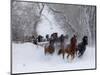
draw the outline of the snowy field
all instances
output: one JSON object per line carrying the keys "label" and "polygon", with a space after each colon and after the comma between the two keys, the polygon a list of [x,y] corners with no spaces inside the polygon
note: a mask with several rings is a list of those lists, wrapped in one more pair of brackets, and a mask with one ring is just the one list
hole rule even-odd
{"label": "snowy field", "polygon": [[47,55],[45,56],[44,52],[44,48],[40,46],[37,46],[31,43],[26,43],[20,44],[12,43],[12,72],[15,73],[22,73],[33,72],[37,72],[52,71],[67,70],[83,69],[86,69],[95,68],[95,48],[91,47],[87,47],[87,48],[83,56],[84,57],[78,58],[76,57],[74,60],[70,61],[68,59],[64,59],[64,61],[61,56],[59,56],[55,53],[52,55]]}

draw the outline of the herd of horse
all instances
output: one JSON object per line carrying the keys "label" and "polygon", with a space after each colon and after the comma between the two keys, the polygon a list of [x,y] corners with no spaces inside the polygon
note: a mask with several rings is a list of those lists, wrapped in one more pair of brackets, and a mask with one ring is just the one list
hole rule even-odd
{"label": "herd of horse", "polygon": [[[51,54],[51,55],[58,49],[54,49],[56,48],[55,43],[56,45],[59,41],[60,45],[59,47],[60,47],[57,53],[58,55],[62,55],[62,56],[64,60],[64,58],[67,53],[67,57],[68,59],[70,55],[72,60],[73,59],[74,59],[76,55],[79,57],[81,57],[84,53],[86,49],[86,47],[88,44],[88,37],[87,36],[83,36],[83,37],[80,43],[77,42],[77,37],[78,36],[74,35],[70,38],[70,40],[69,44],[66,45],[66,41],[65,40],[66,38],[67,37],[62,34],[58,37],[57,33],[52,33],[54,34],[51,34],[50,38],[49,35],[46,35],[46,41],[48,41],[48,44],[45,44],[44,49],[45,56],[47,54]],[[42,36],[38,36],[38,42],[42,42],[42,38],[44,38]],[[33,42],[33,43],[37,45],[38,45],[35,39]]]}

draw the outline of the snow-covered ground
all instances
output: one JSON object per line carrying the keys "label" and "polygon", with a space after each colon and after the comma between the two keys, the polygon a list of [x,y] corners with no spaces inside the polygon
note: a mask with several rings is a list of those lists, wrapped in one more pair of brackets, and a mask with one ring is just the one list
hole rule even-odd
{"label": "snow-covered ground", "polygon": [[68,59],[64,59],[64,61],[61,56],[59,56],[55,53],[52,55],[47,55],[45,56],[44,52],[44,48],[40,46],[37,46],[31,43],[26,43],[20,44],[12,43],[12,72],[15,73],[20,73],[35,72],[51,71],[67,70],[82,69],[86,69],[95,68],[95,48],[91,47],[87,47],[87,48],[82,58],[77,58],[77,56],[74,60],[70,61]]}

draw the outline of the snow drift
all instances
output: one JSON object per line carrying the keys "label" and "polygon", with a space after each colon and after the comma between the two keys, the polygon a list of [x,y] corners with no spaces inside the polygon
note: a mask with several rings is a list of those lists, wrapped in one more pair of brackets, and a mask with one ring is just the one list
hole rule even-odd
{"label": "snow drift", "polygon": [[37,46],[31,43],[16,44],[14,43],[13,42],[12,47],[13,51],[12,52],[13,56],[12,54],[13,57],[12,62],[13,69],[12,67],[13,70],[11,71],[14,73],[22,73],[33,72],[37,72],[52,71],[67,70],[83,69],[86,69],[95,68],[95,48],[93,47],[87,47],[87,48],[82,58],[79,58],[75,57],[75,59],[71,61],[70,62],[67,58],[63,60],[62,57],[63,56],[59,56],[55,53],[52,55],[47,55],[45,56],[44,52],[44,48],[40,46]]}

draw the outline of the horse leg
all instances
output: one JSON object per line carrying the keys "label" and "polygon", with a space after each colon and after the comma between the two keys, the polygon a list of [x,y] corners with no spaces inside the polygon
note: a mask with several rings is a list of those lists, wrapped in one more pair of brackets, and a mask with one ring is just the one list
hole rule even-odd
{"label": "horse leg", "polygon": [[65,54],[63,50],[63,52],[63,58],[64,60],[64,56]]}
{"label": "horse leg", "polygon": [[71,60],[75,59],[74,58],[74,53],[72,51],[70,55],[71,55]]}
{"label": "horse leg", "polygon": [[82,56],[81,55],[80,51],[78,54],[78,57]]}
{"label": "horse leg", "polygon": [[75,51],[75,55],[77,56],[77,48]]}
{"label": "horse leg", "polygon": [[62,52],[61,48],[58,52],[58,54],[59,56]]}
{"label": "horse leg", "polygon": [[68,53],[67,58],[69,58],[69,54]]}
{"label": "horse leg", "polygon": [[54,53],[54,48],[51,49],[51,54]]}
{"label": "horse leg", "polygon": [[47,54],[48,50],[49,49],[45,47],[45,56]]}
{"label": "horse leg", "polygon": [[47,52],[46,51],[45,49],[45,56]]}
{"label": "horse leg", "polygon": [[81,55],[81,49],[79,49],[78,52],[78,57],[82,56]]}
{"label": "horse leg", "polygon": [[72,55],[72,61],[75,57],[75,54]]}
{"label": "horse leg", "polygon": [[80,55],[77,57],[81,57],[82,56],[84,52],[80,52]]}
{"label": "horse leg", "polygon": [[81,57],[83,55],[83,51],[81,49],[78,54],[79,54],[78,57]]}

